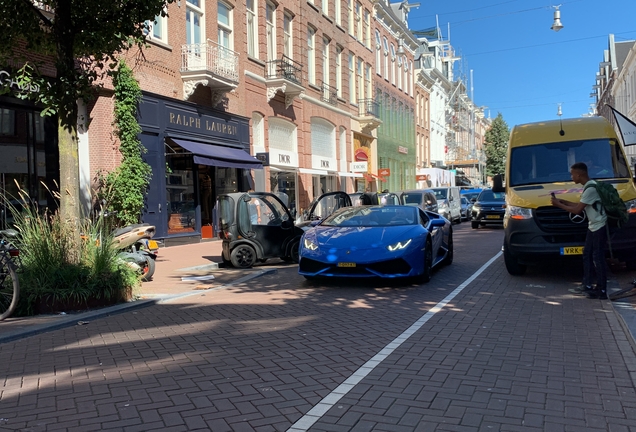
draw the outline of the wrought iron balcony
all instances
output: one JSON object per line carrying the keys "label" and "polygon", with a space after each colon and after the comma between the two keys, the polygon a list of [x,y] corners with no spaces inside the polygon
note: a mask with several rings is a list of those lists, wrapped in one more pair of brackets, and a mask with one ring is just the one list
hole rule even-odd
{"label": "wrought iron balcony", "polygon": [[362,129],[369,131],[376,129],[382,122],[379,118],[379,103],[374,100],[369,98],[370,99],[362,99],[358,100],[359,114],[359,121]]}
{"label": "wrought iron balcony", "polygon": [[302,73],[303,65],[284,55],[279,59],[268,61],[265,66],[265,74],[267,90],[268,103],[272,100],[278,91],[280,91],[285,94],[285,103],[287,108],[292,104],[295,97],[302,97],[305,89],[302,84]]}
{"label": "wrought iron balcony", "polygon": [[337,94],[337,88],[329,85],[323,81],[322,84],[322,91],[321,100],[328,103],[332,105],[337,105],[338,101]]}
{"label": "wrought iron balcony", "polygon": [[302,81],[301,77],[302,71],[302,65],[285,55],[278,59],[266,62],[266,79],[271,80],[280,78],[301,85]]}
{"label": "wrought iron balcony", "polygon": [[238,53],[222,46],[208,39],[207,43],[188,44],[182,45],[181,52],[182,57],[181,66],[181,76],[184,83],[184,94],[186,99],[192,95],[199,84],[207,86],[211,89],[213,99],[220,100],[225,94],[238,86],[239,80]]}

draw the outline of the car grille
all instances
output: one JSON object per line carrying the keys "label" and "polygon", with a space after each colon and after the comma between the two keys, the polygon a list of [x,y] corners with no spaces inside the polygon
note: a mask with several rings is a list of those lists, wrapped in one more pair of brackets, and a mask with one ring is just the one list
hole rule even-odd
{"label": "car grille", "polygon": [[540,207],[535,210],[535,216],[538,226],[545,232],[552,232],[562,234],[571,234],[569,235],[585,234],[588,226],[587,220],[577,224],[571,221],[569,216],[569,212],[555,207],[550,206],[548,207]]}
{"label": "car grille", "polygon": [[326,274],[337,276],[372,276],[378,273],[386,276],[407,274],[411,271],[411,267],[407,262],[400,258],[391,260],[374,263],[367,265],[362,264],[355,267],[339,267],[335,264],[330,264],[303,257],[299,264],[299,271],[303,273],[316,273],[320,272]]}

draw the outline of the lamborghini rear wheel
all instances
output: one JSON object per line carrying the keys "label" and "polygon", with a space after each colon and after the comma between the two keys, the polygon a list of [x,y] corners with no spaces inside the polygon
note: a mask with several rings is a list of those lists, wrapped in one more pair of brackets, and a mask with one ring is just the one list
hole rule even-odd
{"label": "lamborghini rear wheel", "polygon": [[432,254],[432,249],[431,240],[427,239],[425,248],[425,252],[423,270],[422,274],[420,275],[420,279],[422,283],[426,283],[430,281],[431,277],[433,257]]}

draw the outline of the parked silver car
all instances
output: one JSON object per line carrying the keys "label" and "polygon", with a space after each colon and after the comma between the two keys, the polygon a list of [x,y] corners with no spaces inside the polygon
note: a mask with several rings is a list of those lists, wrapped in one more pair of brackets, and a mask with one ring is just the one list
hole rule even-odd
{"label": "parked silver car", "polygon": [[463,196],[461,198],[461,216],[462,220],[470,220],[472,216],[472,210],[473,204],[467,197]]}

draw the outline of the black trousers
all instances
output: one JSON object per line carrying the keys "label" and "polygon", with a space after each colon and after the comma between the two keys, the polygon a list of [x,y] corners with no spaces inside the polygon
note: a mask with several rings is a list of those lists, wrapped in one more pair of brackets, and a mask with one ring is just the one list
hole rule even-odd
{"label": "black trousers", "polygon": [[596,288],[605,291],[607,282],[607,275],[605,257],[605,247],[607,240],[607,226],[603,227],[593,232],[589,230],[587,232],[583,255],[584,273],[583,284],[591,287],[593,279],[596,279]]}

